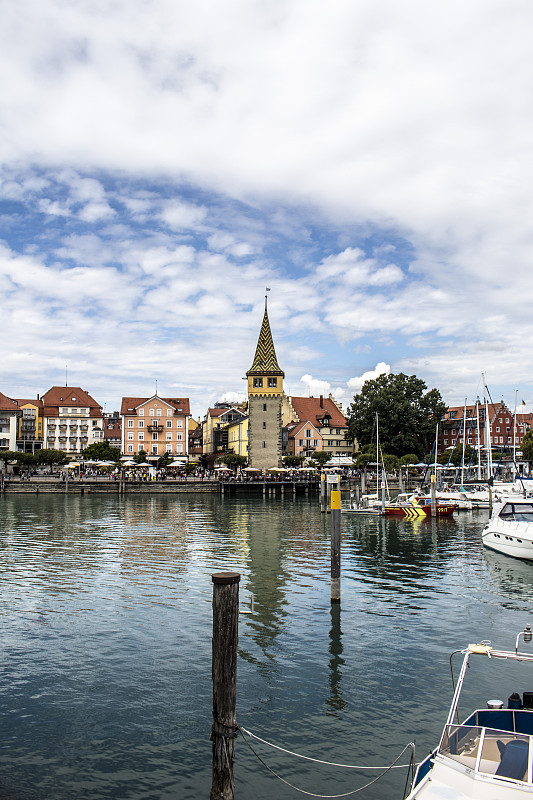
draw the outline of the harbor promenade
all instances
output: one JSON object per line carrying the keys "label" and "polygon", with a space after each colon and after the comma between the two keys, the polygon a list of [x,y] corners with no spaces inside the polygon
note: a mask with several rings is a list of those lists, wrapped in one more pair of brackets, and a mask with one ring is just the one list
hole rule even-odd
{"label": "harbor promenade", "polygon": [[171,478],[153,480],[111,479],[107,477],[95,476],[65,480],[62,476],[36,476],[24,479],[14,476],[2,476],[0,483],[0,492],[7,494],[71,493],[80,495],[89,494],[199,494],[220,494],[224,496],[317,494],[321,486],[317,478],[302,480],[284,480],[262,479],[247,480],[210,478],[200,479],[193,477],[175,479]]}

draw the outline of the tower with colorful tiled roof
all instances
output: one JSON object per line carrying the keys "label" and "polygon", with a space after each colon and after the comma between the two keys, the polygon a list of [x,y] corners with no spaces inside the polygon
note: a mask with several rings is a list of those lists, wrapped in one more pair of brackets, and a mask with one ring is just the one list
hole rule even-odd
{"label": "tower with colorful tiled roof", "polygon": [[267,304],[265,299],[265,310],[252,367],[247,371],[249,423],[248,432],[248,458],[250,467],[265,469],[279,466],[281,461],[282,445],[282,418],[281,411],[282,405],[284,372],[280,369],[277,359],[268,316]]}

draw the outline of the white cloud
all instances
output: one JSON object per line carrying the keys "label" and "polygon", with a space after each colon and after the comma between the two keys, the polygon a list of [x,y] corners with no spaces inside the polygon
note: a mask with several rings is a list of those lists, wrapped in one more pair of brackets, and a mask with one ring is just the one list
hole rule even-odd
{"label": "white cloud", "polygon": [[241,393],[230,391],[223,393],[220,398],[220,402],[232,404],[238,404],[243,403],[247,399],[247,395],[245,393]]}
{"label": "white cloud", "polygon": [[361,390],[365,382],[376,379],[381,375],[388,375],[391,371],[391,366],[383,362],[379,362],[373,370],[366,371],[361,377],[354,377],[348,380],[347,384],[349,388],[354,394],[358,394]]}
{"label": "white cloud", "polygon": [[188,229],[198,226],[204,219],[206,215],[206,209],[182,202],[173,201],[166,204],[161,213],[161,218],[164,223],[174,230]]}
{"label": "white cloud", "polygon": [[[304,371],[315,394],[332,380],[338,393],[352,389],[353,355],[356,350],[396,371],[417,372],[463,397],[476,376],[489,367],[504,385],[531,384],[532,231],[533,115],[527,101],[533,74],[529,50],[533,7],[523,0],[508,4],[448,1],[343,0],[327,6],[314,0],[261,4],[131,0],[127,3],[21,0],[4,8],[0,38],[0,69],[10,76],[0,100],[3,124],[2,227],[6,243],[0,270],[6,325],[40,364],[54,364],[55,351],[45,325],[68,326],[73,352],[90,342],[91,351],[84,363],[97,380],[119,358],[103,341],[101,310],[106,309],[106,327],[122,345],[122,356],[146,374],[162,355],[145,357],[131,341],[175,342],[178,369],[199,394],[218,373],[238,381],[253,354],[265,285],[271,287],[269,311],[277,346],[293,384]],[[29,360],[10,361],[0,378],[11,380]],[[30,343],[22,322],[25,308],[34,334]]]}

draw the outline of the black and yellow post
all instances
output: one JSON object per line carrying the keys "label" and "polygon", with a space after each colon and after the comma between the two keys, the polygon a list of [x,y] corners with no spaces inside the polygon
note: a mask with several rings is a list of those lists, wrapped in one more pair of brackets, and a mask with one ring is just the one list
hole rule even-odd
{"label": "black and yellow post", "polygon": [[340,588],[341,574],[341,493],[339,489],[332,489],[330,494],[331,500],[331,602],[340,602],[341,596],[341,588]]}

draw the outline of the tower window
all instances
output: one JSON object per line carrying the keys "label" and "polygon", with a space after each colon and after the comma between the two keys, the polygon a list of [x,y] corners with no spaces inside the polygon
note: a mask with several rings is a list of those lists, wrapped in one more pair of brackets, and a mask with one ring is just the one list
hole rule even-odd
{"label": "tower window", "polygon": [[253,387],[256,388],[262,388],[263,386],[263,379],[261,378],[254,378],[253,381]]}
{"label": "tower window", "polygon": [[276,388],[277,386],[277,378],[273,377],[275,378],[268,378],[268,387],[271,388]]}
{"label": "tower window", "polygon": [[267,442],[263,441],[263,448],[266,448],[266,443]]}
{"label": "tower window", "polygon": [[266,423],[267,422],[263,421],[263,429],[266,429]]}
{"label": "tower window", "polygon": [[267,403],[263,404],[263,411],[267,411],[267,404],[265,404]]}

